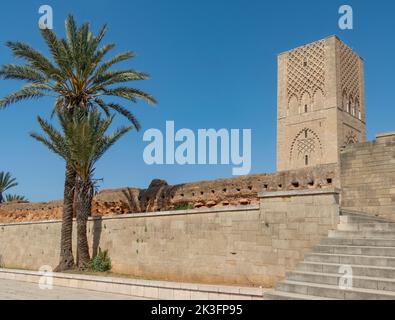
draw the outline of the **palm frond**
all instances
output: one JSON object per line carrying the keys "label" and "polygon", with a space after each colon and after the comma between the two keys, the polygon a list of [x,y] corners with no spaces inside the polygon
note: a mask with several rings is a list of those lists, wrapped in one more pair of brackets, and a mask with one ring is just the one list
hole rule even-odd
{"label": "palm frond", "polygon": [[116,87],[118,88],[110,89],[105,89],[104,88],[103,93],[108,96],[115,96],[134,102],[136,102],[137,98],[141,99],[152,105],[156,105],[156,101],[153,96],[142,91],[141,90],[128,87]]}
{"label": "palm frond", "polygon": [[47,75],[48,77],[52,77],[57,74],[60,74],[60,70],[59,70],[42,54],[30,46],[24,43],[19,42],[15,42],[7,41],[6,46],[10,48],[14,56],[26,60],[30,66],[35,68]]}
{"label": "palm frond", "polygon": [[13,178],[9,172],[0,172],[0,193],[5,192],[5,191],[18,185],[15,178]]}
{"label": "palm frond", "polygon": [[69,154],[66,138],[56,129],[48,122],[44,120],[40,117],[37,117],[38,123],[39,121],[40,126],[47,136],[46,137],[42,135],[35,133],[30,133],[30,136],[44,145],[49,149],[67,161]]}
{"label": "palm frond", "polygon": [[30,85],[24,87],[18,91],[10,94],[0,99],[0,109],[4,108],[10,105],[21,101],[35,98],[39,98],[45,96],[45,95],[42,90],[35,88]]}
{"label": "palm frond", "polygon": [[108,149],[112,147],[120,138],[128,132],[133,129],[133,126],[125,126],[119,128],[109,136],[104,139],[104,140],[98,149],[97,153],[95,156],[94,160],[95,162],[99,160],[105,153]]}
{"label": "palm frond", "polygon": [[45,41],[51,53],[52,57],[56,62],[59,67],[63,70],[67,70],[68,71],[70,67],[68,63],[67,55],[65,49],[61,43],[58,39],[55,33],[50,29],[41,29],[41,34]]}
{"label": "palm frond", "polygon": [[96,75],[95,77],[91,79],[93,88],[90,90],[99,90],[101,88],[115,84],[133,81],[148,80],[150,76],[144,73],[133,70],[122,70],[120,71],[113,71]]}
{"label": "palm frond", "polygon": [[134,57],[135,57],[135,53],[131,51],[127,51],[127,52],[122,53],[115,56],[109,60],[103,63],[96,71],[92,78],[94,79],[99,76],[106,72],[110,68],[115,64],[120,62],[125,61]]}
{"label": "palm frond", "polygon": [[110,103],[109,102],[108,107],[121,114],[129,120],[133,125],[138,132],[141,128],[141,126],[139,122],[135,116],[128,110],[120,105],[115,103]]}
{"label": "palm frond", "polygon": [[38,117],[38,121],[45,135],[40,135],[35,133],[31,133],[32,137],[43,144],[53,152],[59,155],[72,165],[82,180],[90,179],[95,164],[109,148],[125,134],[133,128],[133,126],[119,128],[109,135],[106,134],[113,121],[113,116],[102,119],[98,111],[83,112],[77,111],[73,114],[63,113],[57,113],[60,124],[62,128],[63,134],[62,134],[46,121]]}
{"label": "palm frond", "polygon": [[0,69],[0,77],[5,78],[3,79],[22,80],[27,81],[35,83],[41,83],[46,81],[48,79],[42,73],[42,72],[37,71],[37,69],[30,66],[22,66],[13,64],[9,64],[7,65],[3,65]]}
{"label": "palm frond", "polygon": [[105,114],[108,118],[110,115],[110,109],[107,105],[102,99],[96,98],[93,101],[94,104],[90,107],[94,107],[92,106],[97,105],[100,109],[104,111]]}

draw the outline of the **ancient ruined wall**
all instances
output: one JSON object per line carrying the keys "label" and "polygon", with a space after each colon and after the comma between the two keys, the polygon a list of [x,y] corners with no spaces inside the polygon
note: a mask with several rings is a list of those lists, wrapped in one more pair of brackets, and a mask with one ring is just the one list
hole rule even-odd
{"label": "ancient ruined wall", "polygon": [[377,215],[394,220],[395,220],[395,133],[387,133],[389,134],[378,135],[375,141],[348,146],[341,154],[341,161],[340,165],[341,169],[342,208],[346,209],[360,211]]}
{"label": "ancient ruined wall", "polygon": [[[112,260],[114,272],[142,278],[175,281],[271,287],[295,263],[301,259],[304,251],[317,242],[335,223],[338,212],[338,202],[335,192],[330,189],[314,190],[297,190],[286,193],[269,192],[272,196],[262,194],[261,205],[226,208],[194,209],[194,210],[122,215],[111,217],[95,218],[88,223],[88,233],[91,250],[94,256],[98,248],[107,249]],[[61,221],[46,221],[0,225],[0,265],[9,268],[17,268],[38,270],[42,265],[57,266]]]}
{"label": "ancient ruined wall", "polygon": [[[270,174],[256,174],[233,178],[182,184],[172,186],[161,180],[154,180],[147,189],[125,188],[101,191],[95,198],[93,205],[93,216],[104,216],[142,212],[153,212],[179,209],[187,206],[191,208],[223,208],[242,205],[259,204],[258,193],[262,191],[277,191],[305,189],[318,189],[339,186],[338,170],[336,165],[325,165],[316,167]],[[55,201],[46,203],[24,203],[0,206],[0,223],[60,219],[62,214],[62,201]]]}
{"label": "ancient ruined wall", "polygon": [[61,219],[62,215],[62,210],[63,201],[50,201],[52,202],[30,203],[20,203],[6,204],[0,205],[0,223],[14,222],[33,221],[51,220],[56,219]]}

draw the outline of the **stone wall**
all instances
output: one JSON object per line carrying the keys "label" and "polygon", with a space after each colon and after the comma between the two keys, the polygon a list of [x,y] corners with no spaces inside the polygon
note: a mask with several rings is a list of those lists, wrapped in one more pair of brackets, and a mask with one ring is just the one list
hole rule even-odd
{"label": "stone wall", "polygon": [[63,200],[57,201],[29,203],[20,203],[4,204],[0,205],[0,223],[7,223],[29,221],[41,221],[46,220],[61,219],[63,210]]}
{"label": "stone wall", "polygon": [[[107,249],[112,260],[114,272],[147,279],[224,284],[271,287],[300,259],[308,248],[315,244],[335,225],[338,212],[338,197],[336,191],[329,189],[319,191],[313,190],[265,193],[261,195],[260,205],[237,207],[201,209],[92,218],[88,226],[90,245],[94,256],[98,248]],[[58,259],[61,221],[44,221],[0,225],[0,263],[2,267],[38,270],[43,265],[56,266]]]}
{"label": "stone wall", "polygon": [[260,194],[261,200],[260,209],[261,217],[270,231],[270,248],[274,253],[273,260],[275,263],[272,267],[274,274],[277,278],[282,278],[286,272],[293,270],[296,265],[299,261],[303,260],[304,254],[308,252],[324,238],[328,236],[328,231],[336,229],[339,219],[339,203],[340,189],[324,189],[322,190],[300,190],[281,192],[265,192]]}
{"label": "stone wall", "polygon": [[341,156],[341,168],[342,208],[345,209],[364,212],[395,220],[395,133],[389,133],[376,136],[376,140],[366,143],[349,146],[342,151]]}
{"label": "stone wall", "polygon": [[[270,174],[257,174],[240,177],[174,185],[168,185],[166,181],[160,180],[154,180],[147,189],[125,188],[110,190],[103,190],[95,197],[93,205],[93,216],[107,216],[143,212],[155,212],[179,209],[186,206],[194,208],[223,208],[242,205],[253,205],[259,203],[258,192],[265,191],[275,191],[328,188],[340,185],[337,165],[323,165],[316,167],[290,171],[286,171]],[[0,223],[60,219],[62,214],[62,200],[45,203],[22,203],[0,206]]]}

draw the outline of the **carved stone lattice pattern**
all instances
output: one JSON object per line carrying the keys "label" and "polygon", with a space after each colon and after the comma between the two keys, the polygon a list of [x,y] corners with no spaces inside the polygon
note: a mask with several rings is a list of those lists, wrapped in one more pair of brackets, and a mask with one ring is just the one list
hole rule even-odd
{"label": "carved stone lattice pattern", "polygon": [[297,141],[297,143],[298,155],[302,155],[309,154],[313,153],[315,150],[315,145],[314,138],[308,138],[306,139],[301,139]]}
{"label": "carved stone lattice pattern", "polygon": [[358,101],[361,101],[360,96],[360,73],[359,58],[348,46],[341,42],[340,42],[340,66],[341,88],[342,92],[344,92],[355,101],[358,99]]}
{"label": "carved stone lattice pattern", "polygon": [[326,59],[324,42],[322,40],[296,49],[290,52],[287,64],[287,91],[289,100],[293,96],[297,97],[298,101],[300,101],[301,97],[304,92],[308,92],[311,98],[317,90],[321,90],[325,97],[325,71]]}
{"label": "carved stone lattice pattern", "polygon": [[358,143],[358,139],[357,135],[354,131],[350,130],[346,133],[345,140],[344,142],[345,146],[352,144]]}
{"label": "carved stone lattice pattern", "polygon": [[320,154],[322,151],[322,145],[318,135],[312,130],[308,128],[305,128],[299,132],[294,139],[291,146],[290,155],[290,160],[296,154],[298,158],[305,155],[310,155],[318,151]]}

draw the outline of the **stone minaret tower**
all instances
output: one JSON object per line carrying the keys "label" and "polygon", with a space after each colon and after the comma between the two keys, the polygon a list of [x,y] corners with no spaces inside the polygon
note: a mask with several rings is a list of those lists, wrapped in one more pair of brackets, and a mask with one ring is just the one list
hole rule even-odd
{"label": "stone minaret tower", "polygon": [[363,60],[351,49],[335,36],[327,38],[283,53],[278,56],[278,100],[277,131],[277,171],[302,168],[321,164],[338,163],[340,150],[345,146],[352,143],[365,142],[365,106]]}

